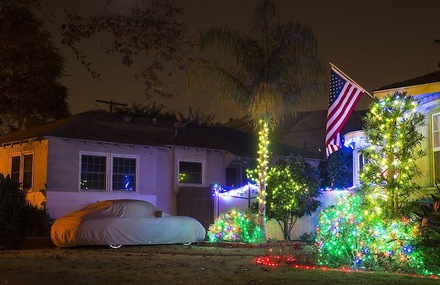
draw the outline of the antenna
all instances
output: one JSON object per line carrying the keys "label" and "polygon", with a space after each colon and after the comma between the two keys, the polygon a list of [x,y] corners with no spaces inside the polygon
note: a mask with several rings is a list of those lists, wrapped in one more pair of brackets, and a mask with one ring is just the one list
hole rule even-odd
{"label": "antenna", "polygon": [[113,106],[115,105],[120,106],[127,106],[127,104],[123,103],[116,102],[111,100],[112,101],[99,100],[95,100],[95,102],[104,103],[109,105],[109,111],[111,114],[113,110]]}

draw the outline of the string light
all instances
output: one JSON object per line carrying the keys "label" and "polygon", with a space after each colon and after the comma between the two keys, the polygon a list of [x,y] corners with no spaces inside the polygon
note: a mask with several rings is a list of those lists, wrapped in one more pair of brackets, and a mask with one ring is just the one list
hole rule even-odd
{"label": "string light", "polygon": [[254,218],[250,215],[239,210],[234,207],[227,212],[220,215],[213,224],[209,226],[208,233],[208,238],[210,242],[233,242],[256,243],[260,236],[260,229],[256,223]]}

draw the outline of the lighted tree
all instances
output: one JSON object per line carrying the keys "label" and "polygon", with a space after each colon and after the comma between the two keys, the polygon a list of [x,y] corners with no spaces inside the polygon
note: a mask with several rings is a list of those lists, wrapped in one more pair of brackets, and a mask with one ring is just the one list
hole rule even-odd
{"label": "lighted tree", "polygon": [[274,3],[270,0],[264,0],[259,3],[251,20],[249,33],[245,33],[228,28],[212,28],[201,35],[201,44],[202,50],[214,47],[224,52],[219,58],[196,65],[190,71],[188,75],[188,90],[204,89],[243,114],[249,116],[255,128],[259,130],[258,164],[259,206],[259,223],[264,240],[266,239],[265,220],[266,181],[269,155],[269,132],[294,111],[293,107],[298,106],[300,98],[311,98],[325,88],[323,82],[319,80],[323,70],[323,65],[318,56],[317,41],[311,30],[298,23],[279,23]]}
{"label": "lighted tree", "polygon": [[266,198],[267,212],[267,218],[276,220],[280,227],[286,240],[291,240],[291,231],[298,219],[306,215],[310,215],[322,204],[316,199],[320,194],[318,187],[319,181],[316,171],[303,159],[299,156],[295,155],[291,155],[286,161],[288,163],[279,163],[269,168],[267,183],[267,194]]}
{"label": "lighted tree", "polygon": [[361,151],[367,163],[360,175],[362,188],[366,195],[367,201],[373,205],[384,206],[392,214],[402,213],[408,204],[410,196],[414,194],[420,187],[415,183],[415,179],[422,174],[415,161],[426,154],[420,147],[423,136],[419,131],[424,121],[424,115],[416,110],[418,103],[405,94],[395,93],[380,100],[376,99],[371,103],[370,110],[366,117],[364,130],[369,146]]}
{"label": "lighted tree", "polygon": [[430,260],[438,260],[438,252],[423,245],[422,240],[426,238],[421,231],[421,225],[408,209],[410,205],[409,199],[419,187],[414,181],[420,173],[416,163],[417,159],[424,155],[423,151],[418,149],[422,139],[419,129],[423,124],[424,116],[416,111],[417,102],[404,94],[395,93],[380,100],[375,99],[365,120],[364,130],[369,144],[362,152],[367,162],[361,174],[361,191],[343,198],[337,204],[326,209],[320,213],[317,235],[318,260],[320,265],[335,267],[347,266],[370,270],[415,273],[427,275],[440,274],[437,263]]}

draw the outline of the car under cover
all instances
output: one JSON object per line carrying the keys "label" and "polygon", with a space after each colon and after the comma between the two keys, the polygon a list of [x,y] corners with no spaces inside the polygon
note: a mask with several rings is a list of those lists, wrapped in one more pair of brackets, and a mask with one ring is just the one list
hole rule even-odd
{"label": "car under cover", "polygon": [[58,247],[68,247],[90,245],[133,245],[189,243],[203,241],[206,235],[206,230],[201,223],[192,217],[184,216],[171,216],[148,202],[140,200],[120,199],[122,200],[109,200],[97,202],[78,210],[65,215],[56,220],[51,228],[51,240]]}

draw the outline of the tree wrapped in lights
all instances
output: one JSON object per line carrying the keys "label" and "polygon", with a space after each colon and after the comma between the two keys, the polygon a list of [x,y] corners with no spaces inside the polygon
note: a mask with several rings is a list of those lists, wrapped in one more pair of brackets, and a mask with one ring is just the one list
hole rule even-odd
{"label": "tree wrapped in lights", "polygon": [[360,180],[368,202],[375,206],[379,206],[389,210],[390,214],[404,213],[410,198],[420,188],[413,180],[420,176],[421,172],[416,163],[417,159],[423,157],[426,153],[420,147],[423,136],[417,129],[423,125],[424,115],[416,111],[418,103],[409,96],[399,93],[387,96],[381,100],[375,99],[371,105],[370,110],[366,117],[364,131],[370,145],[361,151],[367,163],[360,175]]}
{"label": "tree wrapped in lights", "polygon": [[[311,215],[319,207],[320,203],[316,198],[320,195],[318,187],[319,181],[317,173],[304,159],[297,155],[292,154],[286,160],[269,167],[267,175],[265,196],[266,212],[267,219],[275,219],[283,232],[284,239],[289,240],[291,231],[297,220],[305,215]],[[260,169],[248,171],[248,176],[252,180],[259,181],[255,178],[260,174]],[[255,210],[255,205],[252,210]]]}
{"label": "tree wrapped in lights", "polygon": [[231,242],[235,242],[254,243],[259,240],[260,234],[259,227],[252,217],[248,214],[233,208],[227,212],[220,215],[216,220],[214,224],[210,225],[208,232],[208,237],[210,242],[216,242],[220,241]]}
{"label": "tree wrapped in lights", "polygon": [[249,118],[254,128],[259,131],[259,152],[258,156],[261,179],[258,184],[260,188],[259,200],[259,223],[261,230],[261,241],[266,241],[265,220],[265,179],[264,175],[267,171],[268,155],[268,133],[297,112],[298,106],[306,100],[314,100],[317,95],[324,95],[325,87],[324,67],[318,54],[317,41],[311,30],[297,22],[280,23],[274,0],[261,0],[258,5],[251,19],[248,32],[244,33],[227,27],[221,28],[212,28],[203,33],[200,38],[201,50],[222,51],[219,56],[194,64],[188,73],[187,87],[190,92],[199,89],[205,90]]}
{"label": "tree wrapped in lights", "polygon": [[417,103],[410,97],[403,94],[396,93],[387,96],[383,99],[374,101],[367,116],[364,130],[370,146],[362,151],[367,162],[361,174],[361,193],[347,197],[321,213],[318,227],[316,244],[319,254],[319,264],[334,267],[347,266],[372,270],[415,273],[426,275],[439,274],[437,265],[429,262],[434,255],[421,243],[423,236],[421,230],[421,225],[408,209],[410,205],[410,197],[420,187],[413,181],[421,174],[415,161],[424,155],[424,151],[416,149],[420,146],[423,136],[417,131],[423,124],[424,116],[416,111]]}

